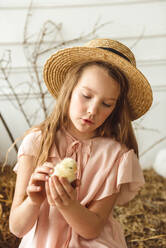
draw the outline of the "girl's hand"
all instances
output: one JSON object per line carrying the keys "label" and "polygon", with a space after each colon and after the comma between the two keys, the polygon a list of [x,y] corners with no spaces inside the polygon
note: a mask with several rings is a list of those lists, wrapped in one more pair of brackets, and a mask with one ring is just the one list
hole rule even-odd
{"label": "girl's hand", "polygon": [[66,178],[59,178],[56,176],[51,176],[48,181],[45,182],[47,199],[49,204],[52,206],[57,206],[58,208],[62,208],[71,204],[76,200],[76,191],[71,185]]}
{"label": "girl's hand", "polygon": [[42,166],[37,167],[33,173],[32,174],[30,178],[30,179],[26,192],[32,202],[37,205],[41,205],[41,204],[44,200],[46,196],[45,189],[45,182],[48,180],[49,176],[53,171],[53,167],[52,163],[45,162]]}

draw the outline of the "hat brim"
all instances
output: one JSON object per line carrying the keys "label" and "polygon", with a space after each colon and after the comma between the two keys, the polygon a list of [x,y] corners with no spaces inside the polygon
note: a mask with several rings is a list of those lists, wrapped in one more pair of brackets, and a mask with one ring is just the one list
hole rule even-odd
{"label": "hat brim", "polygon": [[49,91],[53,97],[57,98],[62,85],[65,79],[67,73],[70,68],[75,64],[80,62],[97,61],[103,61],[111,64],[119,68],[125,75],[129,82],[128,101],[130,110],[131,120],[135,120],[140,117],[147,112],[150,107],[152,103],[153,97],[151,87],[148,81],[144,75],[133,65],[125,59],[114,53],[109,51],[104,50],[100,48],[80,47],[75,47],[71,48],[67,48],[59,51],[52,55],[47,61],[44,67],[43,75],[45,83]]}

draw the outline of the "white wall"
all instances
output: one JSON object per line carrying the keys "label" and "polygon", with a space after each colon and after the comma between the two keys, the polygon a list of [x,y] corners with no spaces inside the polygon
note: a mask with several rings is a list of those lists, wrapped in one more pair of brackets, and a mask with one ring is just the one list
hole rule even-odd
{"label": "white wall", "polygon": [[[142,118],[135,123],[140,128],[137,133],[140,147],[140,153],[142,153],[151,145],[164,136],[166,136],[166,116],[165,112],[166,100],[165,96],[166,90],[166,85],[165,81],[166,75],[166,1],[164,0],[157,1],[139,0],[102,0],[83,0],[64,1],[57,0],[51,1],[37,0],[33,1],[31,15],[29,18],[28,30],[29,40],[32,44],[29,48],[29,54],[32,54],[38,34],[44,22],[50,20],[58,25],[54,29],[54,33],[44,45],[43,48],[55,46],[58,42],[72,40],[76,38],[83,37],[82,42],[67,43],[68,46],[85,42],[93,36],[84,37],[94,29],[95,23],[98,25],[108,22],[108,24],[99,29],[95,35],[99,37],[107,37],[117,39],[130,47],[133,51],[136,57],[138,67],[145,75],[148,79],[154,91],[154,102],[150,111]],[[12,0],[1,0],[0,5],[0,59],[4,58],[8,59],[10,49],[11,55],[11,69],[8,78],[17,93],[22,94],[30,91],[29,100],[24,103],[24,97],[20,100],[25,110],[29,115],[33,113],[36,117],[35,124],[44,118],[43,114],[40,110],[41,106],[39,99],[35,100],[34,95],[39,93],[35,83],[36,79],[32,67],[27,67],[27,63],[23,46],[24,35],[23,34],[30,1]],[[15,139],[21,135],[28,127],[25,119],[18,109],[13,106],[16,102],[3,77],[2,72],[0,72],[0,111],[7,123]],[[10,144],[10,140],[4,127],[0,121],[0,160],[3,160],[6,151]],[[162,142],[141,157],[143,167],[149,166],[153,163],[156,153],[161,147],[166,146],[166,142]],[[42,67],[46,58],[56,50],[52,50],[40,56],[37,63],[40,76],[40,80],[42,80]],[[16,156],[14,150],[9,157],[9,162],[14,163]],[[53,104],[53,100],[47,95],[46,102],[47,106]],[[11,99],[9,102],[7,95]],[[60,27],[61,32],[57,31]]]}

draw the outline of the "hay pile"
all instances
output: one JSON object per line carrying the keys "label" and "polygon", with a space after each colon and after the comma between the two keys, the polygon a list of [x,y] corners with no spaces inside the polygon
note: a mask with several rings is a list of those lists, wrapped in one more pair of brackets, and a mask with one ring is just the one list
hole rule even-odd
{"label": "hay pile", "polygon": [[5,166],[2,171],[2,167],[0,165],[0,248],[14,248],[18,247],[19,241],[16,237],[9,232],[9,228],[8,223],[9,213],[11,206],[14,190],[15,183],[16,177],[15,173],[12,170],[11,166]]}
{"label": "hay pile", "polygon": [[156,174],[154,170],[145,170],[144,173],[146,184],[135,198],[126,205],[125,207],[115,208],[115,216],[123,225],[125,233],[126,240],[129,248],[166,248],[166,179]]}
{"label": "hay pile", "polygon": [[[135,199],[130,202],[124,207],[116,207],[114,215],[122,224],[124,228],[126,240],[129,248],[166,248],[166,184],[166,180],[159,176],[152,170],[145,170],[144,174],[146,181],[145,185]],[[0,183],[0,248],[17,248],[20,240],[15,237],[9,232],[8,223],[9,212],[11,205],[13,194],[15,182],[15,175],[10,166],[6,166],[3,172],[1,170]]]}

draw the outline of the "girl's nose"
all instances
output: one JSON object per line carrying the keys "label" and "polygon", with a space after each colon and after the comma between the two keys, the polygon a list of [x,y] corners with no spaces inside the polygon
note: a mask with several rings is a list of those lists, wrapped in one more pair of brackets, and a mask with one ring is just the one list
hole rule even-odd
{"label": "girl's nose", "polygon": [[88,113],[90,113],[92,115],[96,115],[98,113],[99,109],[98,103],[93,103],[91,102],[88,107]]}

